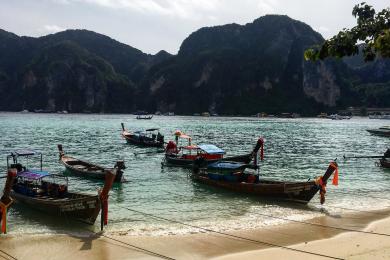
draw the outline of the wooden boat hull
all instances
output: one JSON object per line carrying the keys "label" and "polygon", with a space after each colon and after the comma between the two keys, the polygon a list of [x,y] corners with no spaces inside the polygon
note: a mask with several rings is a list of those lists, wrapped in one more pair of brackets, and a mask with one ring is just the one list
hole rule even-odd
{"label": "wooden boat hull", "polygon": [[153,117],[153,115],[149,116],[138,115],[136,118],[138,120],[151,120]]}
{"label": "wooden boat hull", "polygon": [[[106,169],[102,167],[97,165],[93,165],[87,162],[79,160],[75,158],[64,155],[60,158],[61,163],[65,166],[65,167],[69,173],[82,177],[104,180],[106,176],[105,172],[107,169]],[[108,169],[109,170],[115,170],[117,171],[115,177],[114,182],[122,182],[123,173],[121,170],[115,169]]]}
{"label": "wooden boat hull", "polygon": [[367,129],[368,132],[374,135],[386,137],[390,137],[390,130],[385,131],[387,130],[373,129]]}
{"label": "wooden boat hull", "polygon": [[66,197],[62,198],[54,198],[46,196],[40,196],[32,197],[28,196],[12,191],[10,196],[18,203],[22,203],[35,209],[58,217],[71,218],[93,225],[101,209],[100,200],[98,195],[91,195],[76,193],[68,193]]}
{"label": "wooden boat hull", "polygon": [[192,177],[195,181],[201,183],[206,184],[210,186],[221,188],[232,191],[261,197],[266,198],[274,198],[276,199],[290,201],[307,204],[319,190],[319,186],[316,185],[314,181],[302,182],[292,182],[270,181],[262,181],[258,183],[232,182],[220,180],[215,180],[211,179],[207,176],[194,174]]}
{"label": "wooden boat hull", "polygon": [[248,154],[236,156],[228,157],[222,159],[222,161],[227,161],[238,162],[248,164],[252,161],[253,157],[254,156],[250,153],[248,153]]}
{"label": "wooden boat hull", "polygon": [[383,168],[390,168],[390,159],[382,159],[384,158],[380,159],[380,163]]}
{"label": "wooden boat hull", "polygon": [[144,147],[163,147],[164,145],[164,143],[162,142],[150,141],[143,139],[141,139],[127,135],[123,135],[128,144],[131,144]]}

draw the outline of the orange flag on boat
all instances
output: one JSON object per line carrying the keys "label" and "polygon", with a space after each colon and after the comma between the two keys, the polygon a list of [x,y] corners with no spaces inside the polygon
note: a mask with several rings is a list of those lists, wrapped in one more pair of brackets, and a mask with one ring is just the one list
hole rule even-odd
{"label": "orange flag on boat", "polygon": [[334,172],[333,181],[332,179],[332,184],[336,186],[338,185],[338,169],[337,165]]}

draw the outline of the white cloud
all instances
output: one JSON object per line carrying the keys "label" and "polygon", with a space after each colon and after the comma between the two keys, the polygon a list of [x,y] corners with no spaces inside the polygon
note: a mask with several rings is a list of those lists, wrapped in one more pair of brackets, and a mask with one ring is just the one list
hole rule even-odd
{"label": "white cloud", "polygon": [[43,27],[39,29],[40,32],[46,34],[56,33],[62,31],[66,30],[64,29],[66,28],[63,28],[57,25],[44,25]]}
{"label": "white cloud", "polygon": [[52,0],[53,2],[63,4],[76,3],[84,3],[114,9],[125,9],[146,14],[169,16],[193,20],[201,19],[205,17],[205,13],[209,13],[218,10],[218,6],[224,3],[222,0],[198,0],[194,1],[190,0]]}
{"label": "white cloud", "polygon": [[275,12],[275,8],[277,7],[278,3],[276,0],[259,0],[257,5],[259,9],[262,14],[270,14]]}
{"label": "white cloud", "polygon": [[330,32],[330,29],[329,28],[324,26],[321,26],[317,28],[317,31],[322,32]]}

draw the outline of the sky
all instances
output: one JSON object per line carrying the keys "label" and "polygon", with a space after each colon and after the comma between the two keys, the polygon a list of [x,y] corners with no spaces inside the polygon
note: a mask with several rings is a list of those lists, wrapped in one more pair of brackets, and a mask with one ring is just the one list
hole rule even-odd
{"label": "sky", "polygon": [[[235,23],[244,25],[263,15],[270,14],[282,14],[306,23],[321,34],[327,39],[334,35],[343,28],[349,28],[356,25],[356,20],[351,13],[354,5],[363,1],[340,0],[186,0],[0,0],[0,28],[21,36],[30,36],[37,37],[69,29],[87,29],[103,34],[150,54],[154,54],[161,50],[165,50],[173,54],[177,53],[183,40],[193,32],[203,27]],[[390,6],[389,0],[365,1],[379,11]]]}

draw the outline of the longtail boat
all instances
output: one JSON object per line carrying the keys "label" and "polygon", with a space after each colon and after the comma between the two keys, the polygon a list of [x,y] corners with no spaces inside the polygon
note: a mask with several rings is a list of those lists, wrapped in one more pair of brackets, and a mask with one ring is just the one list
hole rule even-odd
{"label": "longtail boat", "polygon": [[377,129],[367,129],[368,132],[374,135],[382,136],[386,137],[390,137],[390,126],[385,126],[381,127]]}
{"label": "longtail boat", "polygon": [[153,115],[137,115],[136,119],[141,120],[149,120],[153,118]]}
{"label": "longtail boat", "polygon": [[117,182],[124,182],[123,174],[122,170],[126,168],[123,161],[117,161],[114,166],[114,168],[105,168],[101,166],[72,157],[64,154],[63,148],[61,144],[58,145],[60,163],[61,162],[64,165],[68,172],[75,175],[82,177],[105,180],[106,174],[106,170],[111,170],[116,169],[116,173],[114,181]]}
{"label": "longtail boat", "polygon": [[384,168],[390,168],[390,158],[382,158],[378,161],[380,161],[380,165]]}
{"label": "longtail boat", "polygon": [[225,174],[214,173],[198,167],[194,167],[191,177],[194,181],[208,185],[240,193],[250,194],[256,196],[267,198],[271,198],[295,202],[307,204],[319,190],[320,191],[321,197],[321,204],[325,203],[325,188],[328,180],[332,173],[335,173],[334,184],[337,185],[336,181],[338,178],[337,164],[333,161],[329,166],[324,175],[316,179],[303,182],[277,181],[267,180],[261,180],[257,174],[244,172]]}
{"label": "longtail boat", "polygon": [[[179,131],[175,131],[175,141],[169,141],[165,149],[165,154],[164,161],[161,163],[164,165],[181,166],[186,167],[191,167],[195,159],[200,157],[204,159],[208,164],[214,163],[220,161],[239,162],[240,163],[249,164],[255,157],[260,148],[263,157],[263,146],[264,142],[262,138],[259,138],[252,152],[243,155],[228,157],[224,157],[225,153],[222,149],[212,144],[202,144],[196,145],[191,143],[192,138],[189,136]],[[179,146],[179,139],[187,139],[188,144],[183,146]]]}
{"label": "longtail boat", "polygon": [[123,123],[121,123],[122,128],[122,132],[121,135],[127,142],[127,143],[140,146],[151,147],[163,147],[164,145],[164,136],[159,132],[159,128],[153,128],[147,129],[144,131],[140,131],[130,132],[126,129],[125,128]]}
{"label": "longtail boat", "polygon": [[[20,150],[11,153],[7,158],[7,169],[16,169],[16,180],[14,181],[10,195],[17,203],[22,203],[29,206],[34,209],[59,217],[66,218],[72,218],[93,225],[101,209],[102,211],[102,218],[101,227],[107,223],[108,201],[108,195],[115,177],[116,169],[111,171],[107,170],[103,189],[95,195],[73,192],[68,191],[68,178],[62,175],[52,174],[46,171],[42,171],[42,153],[31,150]],[[40,155],[40,170],[29,169],[17,160],[21,157],[28,158],[36,155]],[[12,157],[12,164],[8,163]]]}

